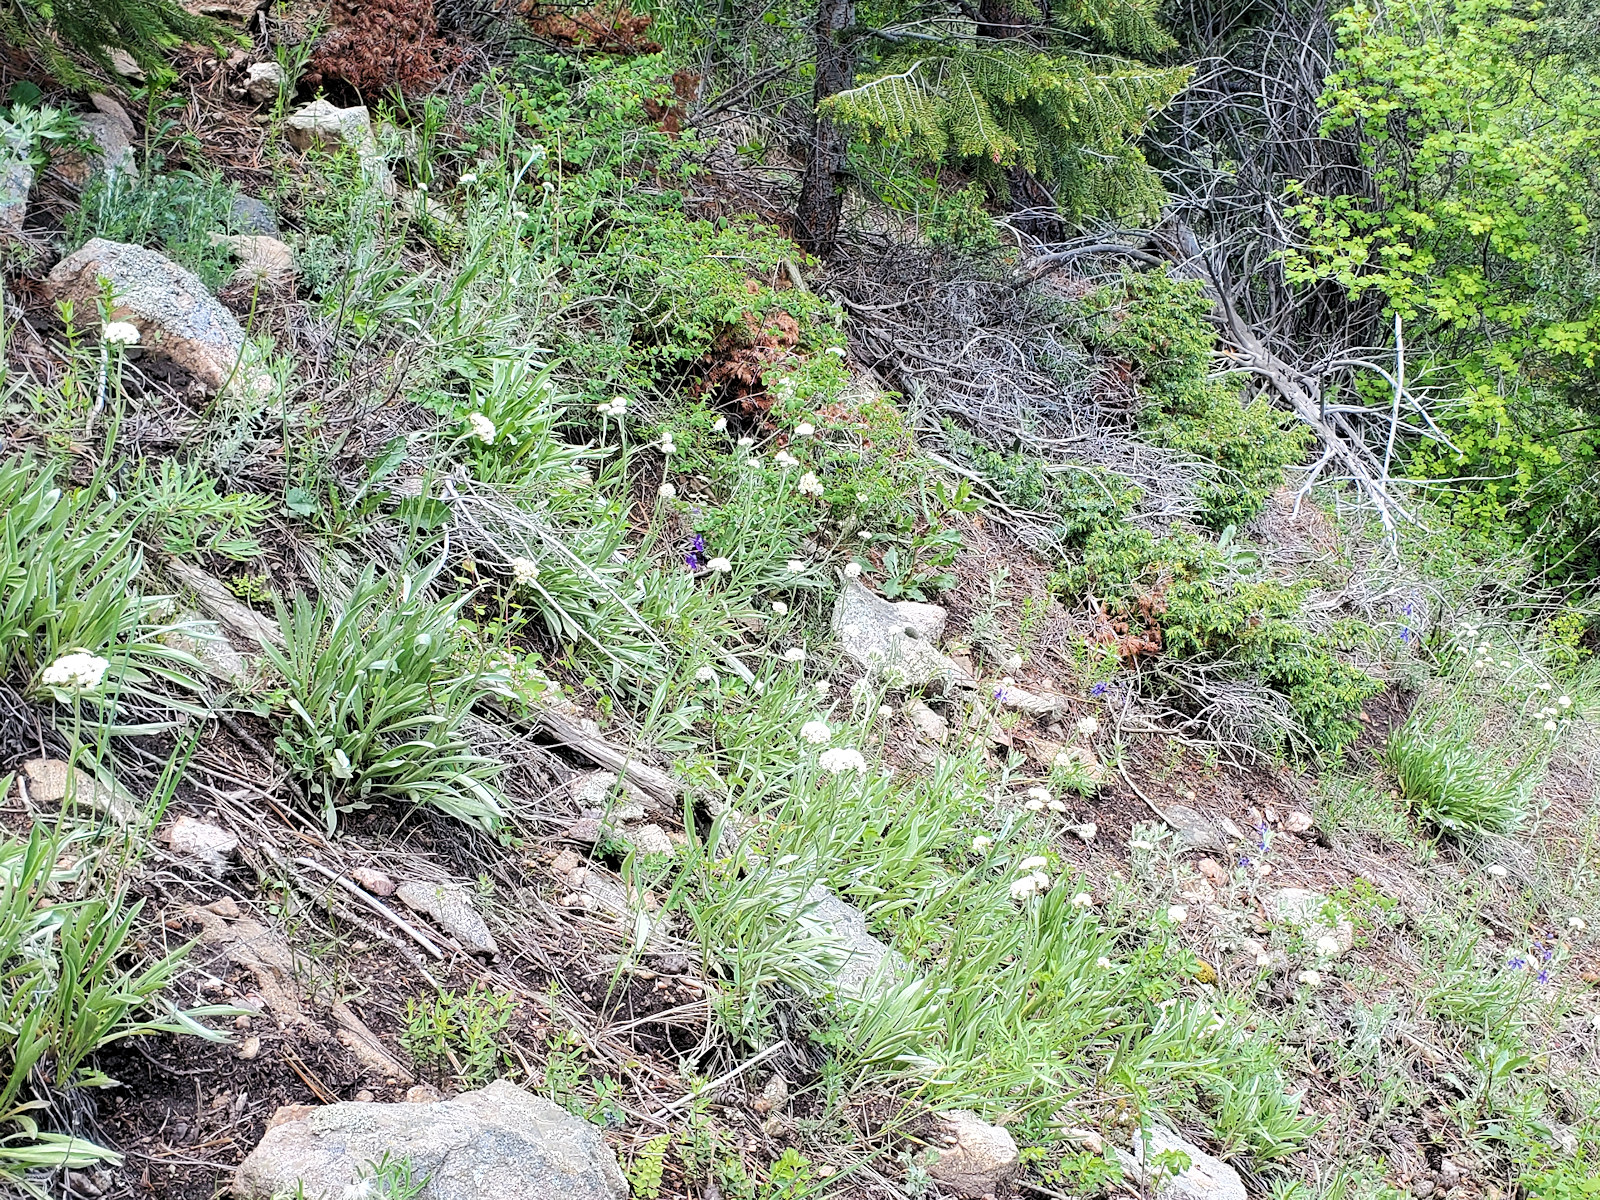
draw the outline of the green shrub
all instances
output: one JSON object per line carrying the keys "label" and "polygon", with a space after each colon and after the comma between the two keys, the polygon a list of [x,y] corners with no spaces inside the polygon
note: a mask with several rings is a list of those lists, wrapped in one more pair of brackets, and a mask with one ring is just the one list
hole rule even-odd
{"label": "green shrub", "polygon": [[76,247],[95,237],[159,248],[175,261],[197,274],[213,291],[225,282],[231,270],[229,251],[213,243],[210,234],[232,229],[232,207],[238,189],[220,175],[175,170],[169,174],[121,172],[114,175],[98,174],[86,186],[78,210],[66,220],[68,244]]}
{"label": "green shrub", "polygon": [[478,1086],[494,1078],[504,1056],[502,1040],[515,1008],[511,995],[497,993],[474,981],[461,995],[446,989],[430,999],[406,1001],[406,1027],[401,1036],[401,1044],[436,1080],[442,1083],[448,1074],[467,1087]]}
{"label": "green shrub", "polygon": [[194,15],[172,0],[54,0],[3,0],[0,4],[0,40],[11,46],[25,46],[38,56],[49,74],[78,87],[93,82],[66,50],[86,56],[106,71],[112,71],[111,48],[122,48],[149,71],[167,71],[166,54],[181,43],[214,40],[222,33],[219,25],[207,18]]}
{"label": "green shrub", "polygon": [[1395,774],[1402,794],[1421,818],[1452,834],[1507,833],[1517,828],[1525,818],[1528,781],[1524,766],[1506,768],[1479,749],[1465,731],[1451,728],[1432,728],[1416,718],[1399,727],[1390,737],[1385,752],[1386,761]]}
{"label": "green shrub", "polygon": [[337,610],[326,597],[314,603],[300,593],[291,608],[277,604],[286,647],[263,647],[285,683],[280,698],[285,712],[276,746],[316,803],[330,835],[336,827],[339,813],[387,799],[429,804],[464,821],[492,829],[499,821],[504,802],[495,785],[502,764],[471,749],[460,730],[474,704],[487,696],[507,691],[502,676],[457,663],[457,619],[470,594],[444,602],[424,598],[438,565],[416,574],[384,579],[370,566],[361,576],[348,602]]}

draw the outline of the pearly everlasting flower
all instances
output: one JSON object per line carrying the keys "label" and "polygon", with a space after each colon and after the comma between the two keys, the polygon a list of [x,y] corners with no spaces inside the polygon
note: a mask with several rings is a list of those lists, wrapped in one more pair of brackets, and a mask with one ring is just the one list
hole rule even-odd
{"label": "pearly everlasting flower", "polygon": [[1072,907],[1082,909],[1087,909],[1093,907],[1093,899],[1091,894],[1086,892],[1079,892],[1072,897],[1071,902]]}
{"label": "pearly everlasting flower", "polygon": [[103,341],[110,344],[128,346],[140,344],[141,336],[139,328],[130,322],[120,321],[114,321],[105,324],[102,328],[101,333]]}
{"label": "pearly everlasting flower", "polygon": [[786,566],[786,571],[791,574],[801,574],[806,570],[807,565],[804,561],[797,559],[792,559],[787,561]]}
{"label": "pearly everlasting flower", "polygon": [[819,757],[818,765],[830,774],[837,775],[850,771],[865,773],[867,764],[860,752],[852,748],[835,748],[824,751]]}
{"label": "pearly everlasting flower", "polygon": [[1300,971],[1297,976],[1298,982],[1313,988],[1319,986],[1322,982],[1322,975],[1318,970],[1312,969]]}
{"label": "pearly everlasting flower", "polygon": [[826,680],[819,680],[814,685],[814,690],[819,698],[825,698],[830,694],[832,687],[831,682]]}
{"label": "pearly everlasting flower", "polygon": [[828,743],[831,739],[832,734],[826,723],[819,720],[813,720],[805,723],[802,727],[800,733],[802,740],[814,745],[822,745]]}
{"label": "pearly everlasting flower", "polygon": [[1340,947],[1340,943],[1336,937],[1329,935],[1323,935],[1316,940],[1316,949],[1319,955],[1330,956],[1338,954]]}
{"label": "pearly everlasting flower", "polygon": [[1023,900],[1031,898],[1049,889],[1052,883],[1048,875],[1041,871],[1035,871],[1014,881],[1009,888],[1011,897],[1016,900]]}
{"label": "pearly everlasting flower", "polygon": [[493,421],[480,412],[474,412],[465,417],[469,435],[486,445],[492,444],[496,435],[496,427]]}
{"label": "pearly everlasting flower", "polygon": [[1100,729],[1098,720],[1091,715],[1080,718],[1076,723],[1077,733],[1087,737],[1095,735]]}
{"label": "pearly everlasting flower", "polygon": [[1486,873],[1492,877],[1497,878],[1505,878],[1508,874],[1507,868],[1498,864],[1494,864],[1485,868]]}
{"label": "pearly everlasting flower", "polygon": [[1097,968],[1101,970],[1108,970],[1112,968],[1113,964],[1109,957],[1102,956],[1097,959],[1096,964]]}
{"label": "pearly everlasting flower", "polygon": [[515,584],[519,586],[528,586],[534,583],[540,576],[540,569],[538,564],[533,560],[523,557],[512,557],[511,566]]}
{"label": "pearly everlasting flower", "polygon": [[100,687],[109,664],[105,658],[86,652],[79,651],[61,656],[41,673],[41,682],[44,686],[74,691],[92,691]]}
{"label": "pearly everlasting flower", "polygon": [[824,493],[824,488],[816,474],[812,472],[805,472],[797,483],[797,489],[800,494],[820,498]]}
{"label": "pearly everlasting flower", "polygon": [[1026,794],[1031,798],[1039,800],[1042,803],[1048,804],[1052,797],[1050,792],[1047,788],[1040,786],[1036,786],[1029,789]]}
{"label": "pearly everlasting flower", "polygon": [[731,573],[732,567],[731,561],[727,557],[718,556],[709,560],[706,565],[707,569],[715,573],[727,574]]}
{"label": "pearly everlasting flower", "polygon": [[662,499],[671,499],[676,497],[677,491],[674,485],[669,482],[663,482],[658,488],[658,497]]}
{"label": "pearly everlasting flower", "polygon": [[980,854],[985,853],[994,843],[994,839],[987,835],[979,834],[972,839],[971,846],[972,853]]}
{"label": "pearly everlasting flower", "polygon": [[1047,859],[1043,856],[1033,855],[1024,859],[1019,863],[1017,868],[1019,872],[1029,872],[1040,869],[1048,865]]}
{"label": "pearly everlasting flower", "polygon": [[1580,932],[1587,930],[1587,923],[1585,919],[1579,916],[1573,916],[1569,918],[1567,923],[1569,927]]}
{"label": "pearly everlasting flower", "polygon": [[1548,732],[1552,732],[1556,731],[1558,727],[1557,724],[1554,720],[1546,720],[1543,724],[1542,728]]}
{"label": "pearly everlasting flower", "polygon": [[1153,851],[1155,848],[1154,844],[1144,839],[1132,839],[1129,844],[1131,849],[1142,851]]}
{"label": "pearly everlasting flower", "polygon": [[720,416],[712,423],[712,430],[719,433],[726,431],[728,422],[725,416]]}
{"label": "pearly everlasting flower", "polygon": [[863,570],[860,563],[852,561],[843,568],[843,573],[846,578],[851,579],[858,579],[861,575]]}
{"label": "pearly everlasting flower", "polygon": [[1006,661],[1006,666],[1008,670],[1015,671],[1020,671],[1024,664],[1023,656],[1019,653],[1014,653],[1009,655]]}
{"label": "pearly everlasting flower", "polygon": [[785,450],[779,450],[774,456],[774,462],[782,468],[787,469],[799,465],[799,460]]}
{"label": "pearly everlasting flower", "polygon": [[716,671],[710,665],[703,665],[696,670],[694,678],[701,683],[713,683],[717,682],[718,678]]}
{"label": "pearly everlasting flower", "polygon": [[475,173],[470,172],[466,172],[459,177],[458,182],[461,186],[470,186],[476,182],[478,177]]}
{"label": "pearly everlasting flower", "polygon": [[789,608],[785,602],[779,600],[773,602],[771,606],[772,612],[777,616],[785,616]]}
{"label": "pearly everlasting flower", "polygon": [[796,646],[791,646],[784,651],[782,656],[785,662],[798,664],[804,662],[806,657],[806,652],[802,647]]}
{"label": "pearly everlasting flower", "polygon": [[1175,924],[1180,924],[1187,920],[1188,916],[1188,909],[1184,906],[1179,904],[1175,904],[1168,907],[1166,911],[1166,916],[1169,921]]}
{"label": "pearly everlasting flower", "polygon": [[881,705],[878,710],[878,715],[881,720],[889,721],[893,719],[895,715],[894,709],[887,705]]}
{"label": "pearly everlasting flower", "polygon": [[796,436],[806,438],[813,436],[815,432],[814,426],[808,422],[802,422],[796,427],[795,432]]}
{"label": "pearly everlasting flower", "polygon": [[1046,802],[1037,798],[1031,798],[1024,802],[1024,808],[1029,811],[1036,812],[1041,811],[1045,808]]}
{"label": "pearly everlasting flower", "polygon": [[1060,814],[1065,814],[1068,810],[1066,803],[1058,799],[1052,799],[1047,802],[1047,807],[1053,812]]}
{"label": "pearly everlasting flower", "polygon": [[1570,696],[1564,695],[1557,699],[1556,703],[1562,708],[1570,708],[1573,702]]}
{"label": "pearly everlasting flower", "polygon": [[739,438],[736,443],[739,447],[748,448],[754,445],[754,439],[747,435]]}

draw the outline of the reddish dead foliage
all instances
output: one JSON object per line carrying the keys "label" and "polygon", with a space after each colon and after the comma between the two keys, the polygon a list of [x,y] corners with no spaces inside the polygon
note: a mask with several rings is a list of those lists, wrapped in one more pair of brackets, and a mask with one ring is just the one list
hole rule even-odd
{"label": "reddish dead foliage", "polygon": [[396,88],[406,95],[423,91],[438,83],[444,70],[461,62],[462,54],[439,37],[433,0],[342,0],[334,5],[334,25],[312,59],[313,72],[303,81],[311,85],[338,80],[365,94]]}
{"label": "reddish dead foliage", "polygon": [[1160,653],[1162,635],[1159,620],[1166,610],[1163,585],[1137,599],[1134,613],[1107,612],[1098,601],[1094,602],[1096,621],[1095,643],[1113,648],[1122,661],[1132,661],[1142,655],[1156,655]]}
{"label": "reddish dead foliage", "polygon": [[744,325],[731,327],[720,334],[701,360],[707,370],[693,391],[697,395],[711,394],[724,402],[736,399],[746,414],[764,416],[774,402],[765,392],[763,372],[786,357],[798,344],[800,337],[798,322],[788,312],[774,311],[759,327],[754,314],[746,314]]}
{"label": "reddish dead foliage", "polygon": [[633,14],[626,3],[611,7],[600,5],[578,9],[532,0],[523,0],[518,9],[527,19],[534,33],[565,48],[588,50],[627,56],[661,52],[661,45],[642,36],[653,20],[649,15]]}

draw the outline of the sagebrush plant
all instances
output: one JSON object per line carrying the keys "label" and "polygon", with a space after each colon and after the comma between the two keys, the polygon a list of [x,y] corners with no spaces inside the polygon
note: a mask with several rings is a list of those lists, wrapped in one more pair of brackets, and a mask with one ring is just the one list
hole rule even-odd
{"label": "sagebrush plant", "polygon": [[107,850],[84,837],[35,826],[26,839],[10,835],[0,840],[0,1129],[0,1181],[27,1188],[26,1173],[42,1167],[85,1168],[119,1157],[83,1138],[40,1130],[36,1113],[50,1108],[52,1099],[78,1088],[113,1086],[114,1082],[91,1065],[93,1053],[120,1039],[166,1033],[191,1035],[222,1042],[225,1036],[199,1023],[204,1017],[236,1014],[236,1008],[208,1006],[181,1011],[163,998],[183,964],[187,947],[141,964],[135,932],[143,901],[130,901]]}
{"label": "sagebrush plant", "polygon": [[495,783],[503,765],[472,749],[461,730],[474,705],[492,695],[508,693],[504,674],[457,659],[462,640],[456,624],[470,593],[439,601],[427,597],[440,563],[388,576],[368,566],[343,604],[298,594],[291,605],[277,604],[285,647],[262,647],[282,679],[279,751],[306,789],[331,834],[341,813],[383,801],[432,805],[464,821],[489,829],[498,825],[506,804]]}

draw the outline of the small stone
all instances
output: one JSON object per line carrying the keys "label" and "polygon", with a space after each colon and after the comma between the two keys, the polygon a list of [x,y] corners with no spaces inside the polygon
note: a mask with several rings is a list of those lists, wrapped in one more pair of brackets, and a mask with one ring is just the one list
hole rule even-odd
{"label": "small stone", "polygon": [[235,1029],[245,1030],[250,1028],[252,1024],[252,1019],[250,1015],[246,1014],[242,1014],[235,1018],[234,1025]]}
{"label": "small stone", "polygon": [[1314,943],[1324,937],[1334,938],[1339,956],[1348,953],[1353,947],[1355,930],[1352,920],[1342,914],[1326,895],[1304,888],[1282,888],[1268,898],[1266,906],[1270,915],[1297,930],[1309,942]]}
{"label": "small stone", "polygon": [[407,906],[432,918],[468,950],[475,953],[498,954],[498,947],[486,924],[461,889],[452,886],[416,881],[407,881],[398,885],[397,895]]}
{"label": "small stone", "polygon": [[1220,820],[1219,824],[1224,832],[1230,840],[1235,841],[1243,840],[1244,834],[1237,824],[1228,817],[1224,816]]}
{"label": "small stone", "polygon": [[287,81],[287,77],[282,67],[275,61],[264,61],[252,64],[247,70],[244,85],[246,93],[252,100],[259,104],[269,103],[277,99],[283,86]]}
{"label": "small stone", "polygon": [[267,1123],[267,1130],[269,1131],[281,1125],[302,1119],[315,1111],[317,1106],[302,1104],[291,1104],[278,1107]]}
{"label": "small stone", "polygon": [[942,743],[949,736],[949,722],[921,699],[916,699],[904,707],[903,712],[919,735],[932,741]]}
{"label": "small stone", "polygon": [[108,55],[112,69],[116,74],[135,83],[143,83],[147,77],[145,71],[127,50],[120,47],[111,47]]}
{"label": "small stone", "polygon": [[955,1195],[976,1200],[1001,1193],[1010,1183],[1019,1166],[1019,1153],[1014,1140],[1004,1128],[989,1124],[969,1110],[956,1110],[939,1114],[941,1128],[937,1139],[945,1143],[925,1151],[925,1167],[930,1178]]}
{"label": "small stone", "polygon": [[209,237],[213,245],[224,247],[238,259],[240,264],[231,278],[232,284],[255,283],[273,284],[292,279],[296,273],[295,259],[291,248],[278,237],[258,234],[227,234],[212,232]]}
{"label": "small stone", "polygon": [[1068,826],[1068,832],[1085,843],[1092,842],[1098,834],[1098,826],[1093,821],[1080,824]]}
{"label": "small stone", "polygon": [[404,1101],[408,1103],[433,1103],[442,1099],[442,1093],[434,1086],[425,1083],[415,1085],[409,1088],[405,1094]]}
{"label": "small stone", "polygon": [[1230,881],[1229,875],[1226,869],[1213,859],[1209,857],[1203,857],[1197,864],[1200,873],[1213,885],[1218,888],[1227,887]]}
{"label": "small stone", "polygon": [[1052,765],[1070,769],[1076,769],[1093,784],[1098,786],[1104,779],[1105,769],[1091,750],[1086,747],[1073,745],[1063,748],[1052,758]]}
{"label": "small stone", "polygon": [[241,29],[249,25],[263,4],[263,0],[183,0],[183,7],[193,15],[206,17]]}
{"label": "small stone", "polygon": [[241,1045],[237,1053],[238,1058],[244,1060],[252,1060],[259,1055],[261,1048],[261,1037],[252,1034]]}
{"label": "small stone", "polygon": [[228,919],[238,919],[241,915],[241,910],[234,898],[225,896],[205,907],[211,912]]}
{"label": "small stone", "polygon": [[780,1073],[774,1073],[753,1105],[756,1112],[763,1115],[780,1111],[786,1106],[788,1099],[788,1084],[786,1078]]}
{"label": "small stone", "polygon": [[362,1089],[357,1092],[354,1098],[356,1102],[365,1103],[372,1103],[375,1099],[374,1093],[366,1089]]}
{"label": "small stone", "polygon": [[592,845],[598,843],[608,832],[608,827],[604,825],[599,817],[586,817],[580,818],[569,825],[562,835],[566,840]]}
{"label": "small stone", "polygon": [[[1236,1171],[1220,1160],[1161,1126],[1152,1126],[1149,1131],[1149,1156],[1180,1150],[1189,1157],[1190,1166],[1172,1176],[1163,1179],[1156,1194],[1158,1200],[1249,1200],[1248,1193]],[[1147,1181],[1146,1160],[1142,1139],[1136,1136],[1135,1142],[1141,1153],[1137,1156],[1117,1147],[1117,1155],[1127,1173],[1141,1185]]]}
{"label": "small stone", "polygon": [[585,811],[594,810],[594,816],[607,811],[612,820],[623,823],[642,820],[646,814],[644,803],[646,796],[638,787],[625,779],[622,783],[623,798],[613,799],[620,777],[613,771],[594,771],[576,777],[571,785],[573,799]]}
{"label": "small stone", "polygon": [[673,854],[676,848],[666,833],[659,825],[647,824],[630,833],[629,839],[635,851],[640,855],[657,854]]}
{"label": "small stone", "polygon": [[354,150],[368,179],[387,195],[394,196],[396,189],[373,132],[368,110],[364,105],[340,109],[321,97],[293,113],[285,122],[287,136],[296,149],[304,153],[315,147],[330,149],[347,146]]}
{"label": "small stone", "polygon": [[375,868],[362,866],[354,868],[349,872],[350,877],[364,890],[377,897],[389,897],[396,893],[396,885],[394,880],[382,871]]}
{"label": "small stone", "polygon": [[66,802],[70,790],[72,804],[107,813],[119,824],[125,825],[138,815],[138,806],[134,798],[116,784],[103,781],[82,768],[70,768],[65,761],[54,759],[33,759],[23,762],[23,772],[27,780],[29,796],[32,802],[46,805]]}
{"label": "small stone", "polygon": [[556,857],[551,865],[551,870],[558,880],[565,881],[570,873],[582,865],[583,858],[571,849],[563,849]]}
{"label": "small stone", "polygon": [[1297,834],[1309,831],[1314,823],[1313,819],[1310,814],[1299,810],[1293,810],[1286,815],[1283,821],[1283,828],[1288,831]]}
{"label": "small stone", "polygon": [[165,837],[173,852],[194,858],[212,874],[219,875],[226,869],[229,857],[238,849],[239,841],[237,836],[217,825],[187,816],[179,816],[167,830]]}
{"label": "small stone", "polygon": [[1419,1200],[1426,1200],[1435,1193],[1435,1181],[1427,1175],[1422,1175],[1412,1181],[1410,1188],[1412,1196]]}
{"label": "small stone", "polygon": [[26,157],[16,152],[7,152],[0,160],[0,237],[21,237],[27,211],[27,204],[35,176],[34,167]]}
{"label": "small stone", "polygon": [[1465,1174],[1461,1167],[1451,1158],[1447,1157],[1442,1159],[1438,1173],[1438,1183],[1447,1190],[1455,1187],[1460,1183]]}
{"label": "small stone", "polygon": [[848,579],[841,590],[832,617],[832,628],[846,654],[875,677],[881,676],[897,686],[921,688],[936,684],[977,687],[970,674],[936,649],[933,640],[925,635],[933,626],[927,613],[910,612],[873,594],[857,580]]}
{"label": "small stone", "polygon": [[1079,1128],[1065,1129],[1062,1134],[1063,1140],[1091,1154],[1098,1155],[1104,1155],[1104,1140],[1098,1132],[1091,1130]]}
{"label": "small stone", "polygon": [[1185,849],[1223,851],[1228,848],[1221,834],[1207,819],[1195,810],[1183,805],[1168,805],[1160,811],[1166,821],[1178,834]]}
{"label": "small stone", "polygon": [[278,236],[280,228],[272,209],[260,199],[244,194],[234,196],[230,211],[230,224],[239,233]]}

